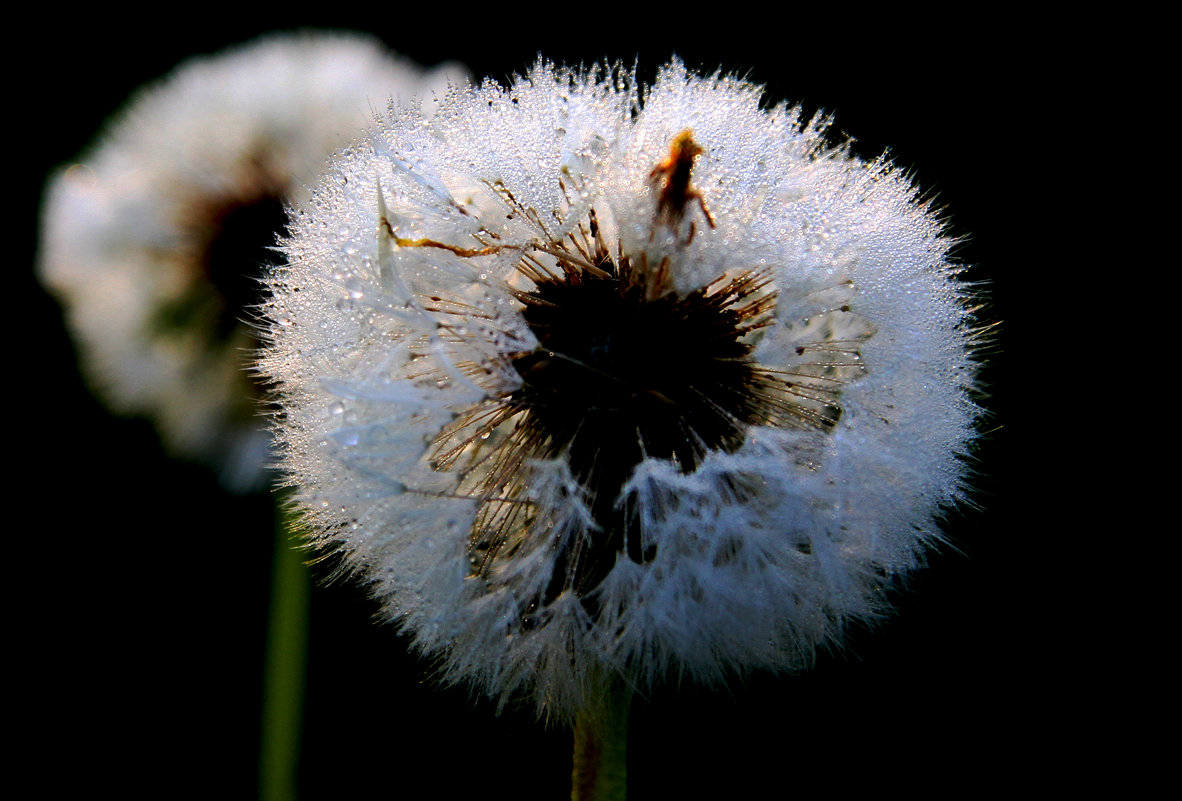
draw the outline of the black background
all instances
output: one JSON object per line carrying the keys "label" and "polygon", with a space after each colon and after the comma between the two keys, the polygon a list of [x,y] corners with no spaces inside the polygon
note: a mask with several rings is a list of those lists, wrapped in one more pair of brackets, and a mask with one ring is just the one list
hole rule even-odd
{"label": "black background", "polygon": [[[1040,407],[1028,392],[1035,369],[1024,361],[1047,259],[1040,253],[1039,207],[1054,205],[1041,170],[1065,76],[1039,32],[1000,18],[899,20],[816,9],[781,24],[723,4],[695,14],[667,5],[648,15],[635,8],[584,6],[567,20],[513,7],[431,18],[384,7],[347,19],[208,17],[133,31],[105,19],[72,19],[56,28],[8,94],[26,142],[15,157],[18,289],[11,416],[21,465],[8,555],[21,600],[10,606],[26,691],[17,695],[29,753],[58,756],[36,772],[49,796],[69,788],[112,788],[129,797],[254,796],[272,522],[269,499],[229,497],[205,469],[166,458],[145,421],[111,418],[85,390],[56,303],[38,288],[33,273],[39,198],[46,171],[78,154],[135,87],[162,76],[188,55],[211,52],[274,28],[341,27],[374,32],[395,49],[426,64],[454,58],[502,81],[530,67],[539,52],[556,61],[637,60],[643,77],[676,52],[693,68],[734,70],[768,86],[768,96],[828,110],[864,157],[886,149],[948,210],[953,232],[968,238],[957,254],[990,289],[985,320],[1003,320],[985,380],[991,391],[975,508],[952,513],[945,547],[898,597],[898,616],[872,630],[854,630],[844,653],[821,656],[813,672],[792,678],[757,675],[725,692],[668,688],[634,707],[630,767],[633,798],[781,795],[875,783],[906,789],[949,774],[1006,784],[1071,726],[1060,665],[1062,611],[1054,602],[1057,532],[1031,497],[1031,477],[1054,470],[1036,433]],[[396,797],[424,781],[432,797],[562,798],[569,792],[569,733],[538,724],[527,709],[503,711],[461,689],[440,689],[394,631],[373,621],[374,606],[349,584],[320,584],[314,590],[301,789],[304,799]]]}

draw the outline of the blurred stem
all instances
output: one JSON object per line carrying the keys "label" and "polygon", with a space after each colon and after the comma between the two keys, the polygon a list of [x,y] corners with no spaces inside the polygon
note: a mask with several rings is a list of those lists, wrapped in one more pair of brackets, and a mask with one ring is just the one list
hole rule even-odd
{"label": "blurred stem", "polygon": [[272,591],[266,652],[262,726],[262,745],[260,761],[260,798],[264,801],[295,801],[299,755],[307,650],[308,612],[310,588],[309,572],[296,548],[294,516],[280,509],[276,514],[276,532],[272,574]]}
{"label": "blurred stem", "polygon": [[631,690],[618,683],[612,683],[603,691],[600,703],[580,711],[575,722],[571,801],[622,801],[626,798],[627,778],[627,737]]}

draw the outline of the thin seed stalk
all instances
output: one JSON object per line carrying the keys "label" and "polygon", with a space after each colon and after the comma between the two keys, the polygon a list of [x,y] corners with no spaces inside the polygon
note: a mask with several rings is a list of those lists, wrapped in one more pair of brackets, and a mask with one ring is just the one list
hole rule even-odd
{"label": "thin seed stalk", "polygon": [[294,521],[289,513],[280,511],[276,513],[277,524],[272,582],[272,594],[266,654],[260,768],[260,797],[265,801],[295,801],[306,671],[310,584],[310,573],[293,541]]}
{"label": "thin seed stalk", "polygon": [[617,683],[608,686],[603,693],[598,704],[589,705],[580,712],[575,720],[571,801],[622,801],[626,798],[627,780],[627,739],[629,714],[632,690]]}

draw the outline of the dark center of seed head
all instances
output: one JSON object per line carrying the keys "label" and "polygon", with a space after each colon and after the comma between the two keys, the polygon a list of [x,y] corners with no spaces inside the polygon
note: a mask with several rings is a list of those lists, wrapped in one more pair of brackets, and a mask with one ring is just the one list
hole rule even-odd
{"label": "dark center of seed head", "polygon": [[523,384],[507,401],[526,412],[521,423],[534,441],[545,442],[541,457],[564,456],[585,491],[598,530],[592,533],[591,553],[578,553],[576,565],[560,565],[555,579],[575,573],[574,588],[582,595],[597,586],[621,552],[638,562],[653,558],[642,548],[637,521],[618,497],[637,465],[646,458],[670,459],[684,472],[695,470],[708,450],[734,451],[743,443],[745,426],[759,418],[758,379],[749,356],[746,320],[735,293],[698,291],[686,297],[645,298],[644,287],[618,277],[602,278],[582,274],[578,279],[542,282],[525,300],[524,318],[538,339],[540,349],[514,359]]}
{"label": "dark center of seed head", "polygon": [[185,222],[189,237],[187,249],[182,253],[186,265],[196,272],[187,291],[162,310],[156,322],[163,331],[202,332],[211,346],[221,345],[232,337],[250,308],[261,300],[262,292],[260,280],[266,268],[280,263],[281,257],[274,249],[279,236],[285,233],[288,220],[282,201],[274,195],[265,194],[249,199],[232,199],[202,204],[189,212],[190,216]]}
{"label": "dark center of seed head", "polygon": [[279,236],[286,233],[288,218],[281,199],[271,195],[264,195],[248,202],[231,204],[219,210],[218,217],[213,223],[204,261],[206,274],[222,302],[222,313],[218,316],[217,331],[220,338],[227,337],[249,307],[259,302],[262,293],[260,280],[266,267],[279,265],[282,257],[274,249]]}

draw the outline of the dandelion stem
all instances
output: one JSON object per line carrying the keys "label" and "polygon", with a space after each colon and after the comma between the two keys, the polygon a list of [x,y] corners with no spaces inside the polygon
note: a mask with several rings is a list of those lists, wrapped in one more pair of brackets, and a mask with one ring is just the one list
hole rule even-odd
{"label": "dandelion stem", "polygon": [[626,798],[627,776],[627,739],[631,689],[616,683],[606,688],[599,702],[583,709],[578,715],[575,721],[571,801],[622,801]]}
{"label": "dandelion stem", "polygon": [[307,650],[308,611],[310,578],[297,550],[293,546],[290,514],[279,512],[278,516],[272,574],[272,591],[265,668],[260,769],[260,798],[264,801],[291,801],[295,800]]}

